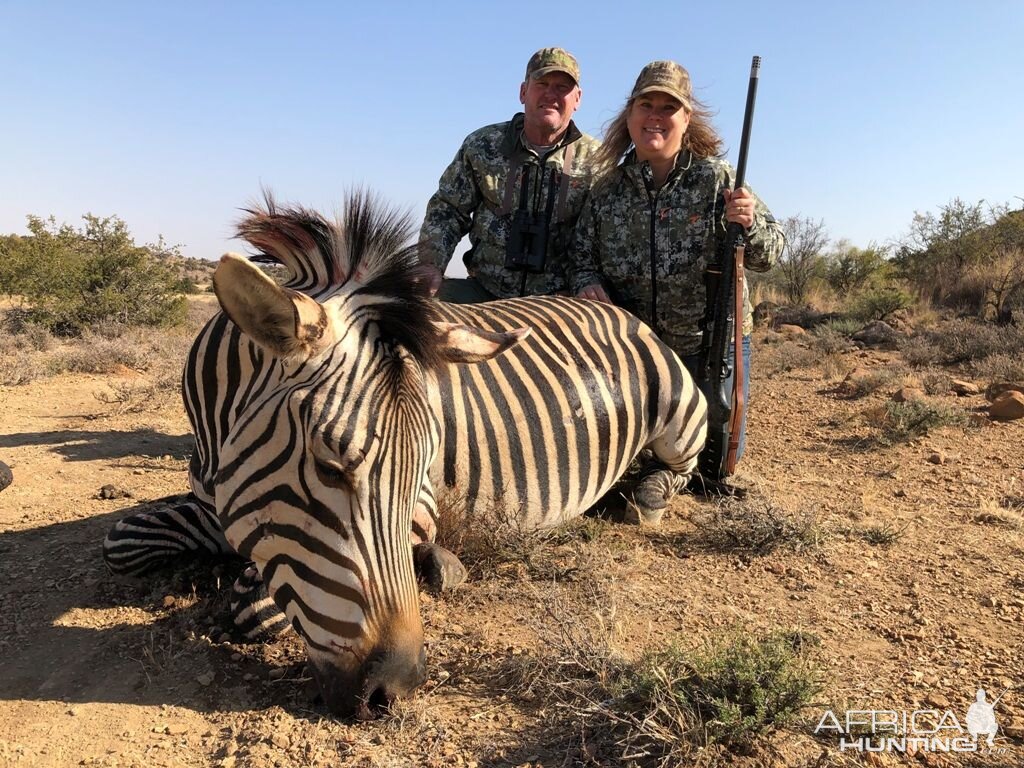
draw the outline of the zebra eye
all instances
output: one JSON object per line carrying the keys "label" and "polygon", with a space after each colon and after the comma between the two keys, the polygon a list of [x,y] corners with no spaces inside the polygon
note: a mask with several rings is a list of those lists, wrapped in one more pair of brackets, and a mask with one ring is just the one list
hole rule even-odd
{"label": "zebra eye", "polygon": [[318,459],[314,459],[314,465],[317,477],[326,486],[350,491],[352,488],[351,477],[346,471],[336,465],[325,462]]}

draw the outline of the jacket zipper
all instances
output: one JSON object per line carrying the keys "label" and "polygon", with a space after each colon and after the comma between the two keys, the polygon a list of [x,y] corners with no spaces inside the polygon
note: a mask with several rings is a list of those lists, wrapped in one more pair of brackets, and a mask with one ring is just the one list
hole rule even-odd
{"label": "jacket zipper", "polygon": [[656,259],[656,224],[658,191],[652,192],[648,190],[650,209],[650,262],[651,284],[652,316],[652,328],[659,337],[661,333],[657,307],[658,301]]}

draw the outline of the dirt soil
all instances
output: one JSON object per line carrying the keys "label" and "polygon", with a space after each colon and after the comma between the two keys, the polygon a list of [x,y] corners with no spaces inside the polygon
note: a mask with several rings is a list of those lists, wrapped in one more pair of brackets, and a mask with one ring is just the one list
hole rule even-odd
{"label": "dirt soil", "polygon": [[[821,638],[813,654],[824,688],[801,722],[765,739],[754,754],[709,756],[706,761],[745,766],[936,765],[1024,766],[1024,526],[1024,421],[943,427],[915,440],[885,447],[872,440],[877,431],[861,414],[889,400],[891,389],[848,400],[814,367],[767,375],[755,368],[745,473],[755,495],[813,518],[821,541],[809,550],[778,549],[765,555],[712,545],[704,533],[716,502],[682,496],[658,529],[603,522],[593,540],[558,543],[554,568],[512,562],[486,572],[474,568],[470,582],[450,597],[421,598],[430,656],[429,683],[383,721],[366,724],[335,721],[315,700],[298,641],[288,636],[266,645],[237,643],[227,632],[226,596],[238,564],[195,563],[135,581],[114,579],[103,566],[100,543],[112,523],[148,501],[185,490],[191,440],[180,404],[171,400],[137,410],[97,399],[96,393],[135,376],[64,375],[17,387],[0,387],[0,458],[12,467],[15,481],[0,496],[0,766],[524,766],[627,765],[619,756],[587,747],[588,730],[573,714],[500,673],[512,658],[544,653],[567,623],[602,629],[627,653],[675,642],[693,646],[737,626],[755,631],[796,628]],[[979,686],[994,695],[1006,690],[995,712],[1002,729],[994,752],[964,758],[940,754],[859,757],[811,733],[826,709],[952,710],[962,722]],[[896,353],[851,351],[845,363],[881,370],[894,365]],[[984,414],[984,396],[932,398],[972,414]],[[106,484],[130,493],[128,498],[100,498]]]}

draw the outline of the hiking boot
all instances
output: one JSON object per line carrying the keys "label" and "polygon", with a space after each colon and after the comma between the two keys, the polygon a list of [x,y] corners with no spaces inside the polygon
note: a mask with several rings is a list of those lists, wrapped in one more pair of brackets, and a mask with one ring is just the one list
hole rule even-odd
{"label": "hiking boot", "polygon": [[644,470],[632,493],[632,497],[627,500],[625,522],[637,524],[656,524],[660,522],[669,502],[685,485],[687,476],[673,471],[658,462],[652,462]]}
{"label": "hiking boot", "polygon": [[736,476],[728,476],[715,480],[696,471],[689,480],[687,488],[692,494],[706,498],[717,497],[729,497],[742,499],[746,497],[751,486],[750,481],[746,478],[740,478]]}

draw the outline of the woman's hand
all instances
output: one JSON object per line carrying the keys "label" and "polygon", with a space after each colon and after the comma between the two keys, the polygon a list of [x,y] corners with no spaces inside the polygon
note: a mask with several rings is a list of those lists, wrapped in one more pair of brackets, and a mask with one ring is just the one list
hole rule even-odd
{"label": "woman's hand", "polygon": [[577,297],[587,299],[608,303],[612,303],[608,295],[600,283],[593,283],[583,288],[578,292]]}
{"label": "woman's hand", "polygon": [[740,224],[745,229],[750,229],[754,223],[755,202],[752,193],[746,189],[741,188],[734,190],[723,190],[726,207],[726,218],[728,222]]}

